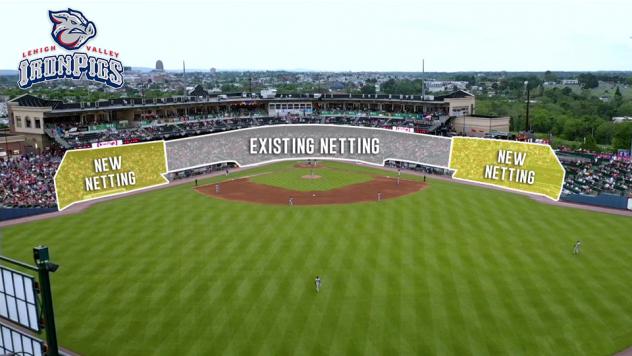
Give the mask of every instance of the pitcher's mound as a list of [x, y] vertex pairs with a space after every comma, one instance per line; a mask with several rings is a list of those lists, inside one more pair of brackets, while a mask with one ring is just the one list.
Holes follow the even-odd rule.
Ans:
[[317, 175], [305, 175], [301, 177], [304, 179], [318, 179], [322, 177], [318, 175]]

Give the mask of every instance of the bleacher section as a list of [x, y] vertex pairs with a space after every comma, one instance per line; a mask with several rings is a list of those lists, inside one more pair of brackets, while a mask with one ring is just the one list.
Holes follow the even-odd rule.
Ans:
[[632, 191], [632, 161], [619, 159], [615, 156], [596, 156], [592, 159], [583, 159], [579, 157], [575, 159], [568, 159], [560, 158], [566, 171], [566, 176], [564, 189], [564, 193], [568, 194], [573, 193], [587, 195], [607, 194], [624, 195], [629, 195]]
[[414, 114], [395, 114], [352, 112], [327, 112], [316, 115], [307, 116], [291, 115], [280, 117], [269, 117], [260, 112], [240, 116], [238, 112], [220, 115], [206, 115], [159, 118], [152, 120], [142, 120], [138, 122], [138, 127], [128, 127], [111, 124], [92, 125], [81, 127], [48, 127], [45, 132], [64, 148], [88, 148], [97, 143], [118, 140], [127, 143], [176, 138], [206, 134], [254, 126], [286, 124], [334, 124], [384, 128], [389, 129], [394, 126], [410, 128], [413, 132], [422, 133], [432, 133], [447, 122], [447, 117], [436, 116], [430, 119], [426, 119]]

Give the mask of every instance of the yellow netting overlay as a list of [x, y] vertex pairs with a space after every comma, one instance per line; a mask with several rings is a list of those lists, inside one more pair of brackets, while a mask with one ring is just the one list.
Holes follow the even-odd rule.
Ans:
[[454, 178], [461, 179], [495, 185], [521, 191], [540, 194], [555, 200], [559, 199], [564, 179], [564, 170], [555, 155], [551, 147], [547, 145], [509, 141], [456, 137], [452, 141], [450, 168], [456, 171]]
[[169, 182], [162, 176], [167, 170], [165, 154], [165, 146], [163, 141], [111, 147], [67, 151], [55, 176], [55, 183], [58, 206], [60, 211], [73, 203], [116, 194], [128, 192], [166, 183]]

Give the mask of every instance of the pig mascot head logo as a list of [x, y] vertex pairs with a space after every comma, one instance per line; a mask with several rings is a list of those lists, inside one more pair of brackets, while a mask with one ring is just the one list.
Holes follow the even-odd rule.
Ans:
[[53, 23], [53, 28], [51, 34], [53, 38], [59, 45], [68, 50], [76, 50], [80, 48], [90, 39], [96, 36], [96, 28], [93, 22], [87, 20], [81, 12], [69, 8], [68, 10], [56, 11], [49, 11], [49, 15], [50, 19]]

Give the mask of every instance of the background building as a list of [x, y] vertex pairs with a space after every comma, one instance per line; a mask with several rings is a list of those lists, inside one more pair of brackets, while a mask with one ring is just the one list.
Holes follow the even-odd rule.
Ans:
[[452, 127], [453, 131], [460, 135], [479, 137], [483, 137], [489, 133], [506, 133], [510, 131], [510, 117], [500, 117], [476, 115], [469, 115], [452, 118]]

